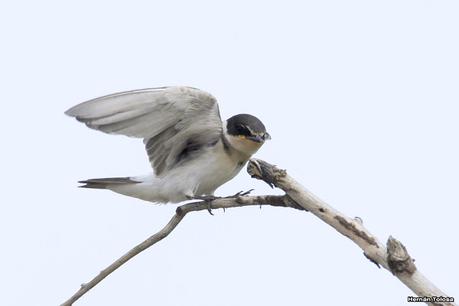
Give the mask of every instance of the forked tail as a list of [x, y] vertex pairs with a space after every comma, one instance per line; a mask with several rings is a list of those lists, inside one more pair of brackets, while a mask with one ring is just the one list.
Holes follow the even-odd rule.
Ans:
[[141, 182], [131, 179], [133, 178], [127, 177], [115, 177], [113, 178], [100, 178], [84, 180], [77, 182], [80, 183], [85, 185], [83, 185], [78, 187], [83, 188], [104, 189], [111, 189], [108, 187], [120, 186], [128, 184], [136, 184]]
[[151, 202], [158, 203], [178, 202], [186, 200], [182, 193], [176, 190], [175, 186], [172, 186], [172, 191], [169, 189], [165, 190], [160, 180], [151, 174], [146, 176], [128, 177], [99, 178], [80, 181], [78, 182], [84, 185], [78, 187], [86, 188], [110, 190], [117, 193]]

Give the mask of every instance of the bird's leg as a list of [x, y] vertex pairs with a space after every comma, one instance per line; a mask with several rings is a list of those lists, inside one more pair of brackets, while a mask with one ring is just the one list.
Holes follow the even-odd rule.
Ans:
[[196, 195], [192, 197], [191, 198], [191, 199], [198, 200], [202, 200], [207, 202], [211, 202], [217, 199], [219, 199], [222, 197], [218, 197], [213, 195], [204, 195], [200, 196]]
[[217, 197], [213, 195], [195, 195], [193, 196], [188, 196], [186, 197], [190, 200], [202, 200], [206, 202], [208, 207], [207, 208], [209, 214], [214, 215], [212, 212], [211, 202], [217, 199], [219, 199], [222, 197]]

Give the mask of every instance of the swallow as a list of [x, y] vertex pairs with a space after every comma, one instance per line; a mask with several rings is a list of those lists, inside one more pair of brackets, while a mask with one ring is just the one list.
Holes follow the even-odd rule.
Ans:
[[153, 170], [149, 175], [91, 179], [80, 181], [83, 188], [107, 189], [120, 194], [156, 203], [176, 203], [191, 199], [201, 199], [212, 198], [216, 189], [236, 176], [251, 157], [267, 140], [271, 138], [264, 125], [257, 117], [247, 114], [238, 114], [222, 122], [217, 101], [210, 93], [191, 87], [178, 86], [172, 87], [150, 88], [117, 93], [93, 99], [77, 105], [67, 110], [65, 114], [75, 118], [90, 128], [110, 134], [118, 134], [143, 139], [146, 151]]

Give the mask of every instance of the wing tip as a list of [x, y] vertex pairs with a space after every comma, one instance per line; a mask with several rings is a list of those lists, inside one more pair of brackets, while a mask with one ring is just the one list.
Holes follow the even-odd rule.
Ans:
[[72, 117], [77, 117], [78, 114], [77, 109], [77, 107], [80, 105], [75, 105], [77, 106], [74, 106], [68, 109], [63, 113], [66, 115]]

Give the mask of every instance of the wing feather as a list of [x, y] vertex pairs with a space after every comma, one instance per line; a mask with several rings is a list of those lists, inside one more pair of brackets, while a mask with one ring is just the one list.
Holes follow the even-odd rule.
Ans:
[[160, 175], [171, 169], [189, 153], [201, 147], [215, 142], [219, 139], [222, 129], [222, 125], [217, 102], [215, 98], [209, 94], [198, 89], [187, 87], [161, 87], [123, 92], [105, 96], [81, 103], [69, 109], [66, 114], [75, 118], [89, 127], [110, 134], [119, 134], [134, 137], [143, 138], [148, 156], [156, 174]]

